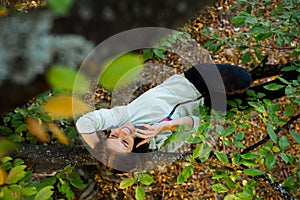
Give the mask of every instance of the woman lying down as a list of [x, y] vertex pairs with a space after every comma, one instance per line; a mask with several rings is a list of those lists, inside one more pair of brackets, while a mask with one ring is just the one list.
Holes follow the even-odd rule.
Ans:
[[[100, 160], [103, 160], [106, 164], [111, 165], [112, 160], [106, 155], [102, 155], [104, 150], [107, 154], [108, 151], [125, 155], [129, 152], [137, 152], [141, 146], [148, 145], [149, 150], [160, 149], [166, 140], [178, 126], [183, 125], [190, 127], [193, 130], [197, 130], [200, 125], [199, 106], [209, 106], [211, 91], [229, 94], [241, 93], [248, 89], [252, 82], [250, 74], [243, 68], [236, 66], [224, 64], [199, 64], [187, 70], [182, 74], [173, 75], [161, 84], [149, 90], [125, 106], [119, 106], [109, 109], [103, 109], [95, 110], [84, 115], [77, 120], [76, 127], [82, 138], [95, 152]], [[172, 142], [163, 149], [168, 152], [175, 152], [184, 142]], [[97, 132], [102, 130], [111, 130], [111, 133], [105, 141], [99, 139]], [[125, 164], [123, 160], [118, 159], [118, 165], [122, 165], [122, 171], [127, 171], [127, 166], [125, 170], [124, 165], [129, 165], [130, 163]], [[204, 74], [209, 76], [209, 84], [204, 80], [202, 71], [208, 72]], [[214, 76], [221, 76], [221, 82], [214, 78]], [[209, 73], [213, 68], [219, 73], [213, 73]], [[114, 163], [117, 158], [114, 156]]]

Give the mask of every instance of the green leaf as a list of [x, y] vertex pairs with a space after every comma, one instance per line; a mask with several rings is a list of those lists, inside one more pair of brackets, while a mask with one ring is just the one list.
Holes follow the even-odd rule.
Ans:
[[287, 190], [293, 190], [294, 193], [297, 193], [297, 189], [298, 189], [297, 185], [298, 185], [294, 177], [292, 176], [290, 176], [284, 181], [283, 186], [284, 187], [289, 189]]
[[242, 51], [249, 48], [249, 46], [243, 45], [242, 46], [238, 46], [238, 51]]
[[143, 57], [144, 61], [146, 61], [154, 57], [154, 53], [152, 49], [147, 49], [143, 50]]
[[285, 94], [288, 95], [294, 94], [296, 92], [296, 88], [290, 85], [288, 85], [285, 89]]
[[272, 149], [273, 152], [276, 153], [280, 152], [280, 148], [277, 146], [273, 146]]
[[264, 88], [271, 91], [275, 91], [281, 89], [285, 87], [285, 85], [281, 85], [276, 83], [273, 83], [263, 86]]
[[[115, 59], [110, 60], [105, 63], [104, 67], [104, 71], [101, 76], [99, 81], [101, 85], [105, 87], [107, 90], [112, 91], [113, 89], [120, 88], [131, 82], [135, 80], [139, 77], [139, 75], [143, 68], [143, 60], [136, 54], [130, 53], [121, 56]], [[154, 48], [154, 53], [156, 52]]]
[[259, 102], [248, 102], [248, 104], [255, 108], [255, 109], [261, 113], [265, 113], [266, 111], [265, 107]]
[[54, 11], [58, 14], [61, 15], [67, 15], [72, 5], [74, 0], [47, 0], [47, 5]]
[[284, 47], [284, 39], [282, 37], [278, 36], [276, 38], [276, 42], [277, 42], [279, 46]]
[[20, 195], [25, 196], [31, 196], [37, 193], [36, 187], [24, 187], [26, 188], [19, 186], [21, 185], [14, 184], [12, 185], [10, 185], [9, 188], [14, 192], [15, 192]]
[[248, 168], [250, 169], [246, 169], [242, 171], [247, 175], [252, 176], [256, 176], [263, 175], [265, 172], [258, 169]]
[[236, 129], [236, 127], [234, 126], [228, 126], [230, 127], [226, 128], [224, 137], [225, 136], [227, 136], [233, 133]]
[[237, 141], [240, 141], [244, 139], [244, 132], [239, 131], [236, 135], [235, 138]]
[[222, 44], [216, 43], [211, 45], [210, 45], [208, 49], [210, 51], [216, 52], [220, 50], [222, 46]]
[[[88, 90], [89, 84], [87, 77], [73, 69], [71, 69], [65, 66], [57, 65], [55, 65], [51, 67], [46, 76], [48, 82], [53, 88], [66, 90], [71, 91], [75, 88], [77, 92], [82, 93], [86, 92]], [[79, 84], [74, 85], [75, 81]]]
[[195, 158], [199, 157], [200, 154], [203, 150], [203, 143], [201, 143], [194, 149], [193, 154], [193, 158]]
[[253, 25], [257, 23], [258, 22], [256, 18], [252, 16], [250, 16], [246, 18], [245, 23], [247, 23], [251, 25]]
[[16, 183], [23, 178], [26, 174], [27, 173], [23, 170], [28, 166], [24, 165], [18, 165], [20, 166], [16, 166], [11, 169], [5, 182], [7, 184], [12, 184]]
[[13, 131], [9, 128], [4, 126], [0, 126], [0, 131], [1, 135], [8, 135], [13, 134]]
[[204, 144], [203, 149], [200, 153], [199, 157], [198, 158], [202, 161], [200, 162], [205, 162], [208, 158], [210, 154], [211, 150], [211, 144], [208, 142], [204, 141]]
[[276, 104], [273, 104], [269, 106], [269, 110], [272, 114], [276, 114], [276, 110], [277, 112], [280, 106], [277, 102]]
[[238, 25], [241, 24], [245, 22], [246, 18], [245, 16], [236, 16], [231, 19], [231, 23], [236, 24], [234, 25]]
[[240, 156], [244, 159], [253, 159], [260, 158], [260, 155], [256, 154], [252, 152], [250, 152], [248, 153], [243, 154]]
[[224, 170], [216, 170], [213, 175], [212, 179], [219, 179], [223, 178], [227, 176], [227, 172], [226, 174]]
[[242, 159], [241, 164], [246, 165], [244, 166], [252, 167], [250, 166], [254, 167], [258, 165], [255, 161], [252, 160]]
[[189, 166], [186, 166], [183, 170], [178, 176], [177, 179], [177, 183], [180, 184], [184, 183], [192, 174], [193, 172], [193, 168], [190, 164]]
[[300, 98], [295, 98], [291, 99], [292, 102], [296, 104], [300, 104]]
[[268, 32], [260, 33], [257, 35], [255, 39], [258, 41], [264, 40], [272, 36], [273, 33], [269, 31]]
[[268, 170], [272, 170], [274, 167], [276, 163], [276, 157], [274, 155], [269, 153], [269, 154], [266, 155], [265, 162], [266, 167]]
[[153, 177], [149, 174], [147, 173], [141, 173], [140, 175], [139, 173], [138, 180], [139, 182], [143, 184], [148, 185], [152, 184], [154, 181]]
[[36, 195], [34, 199], [35, 200], [46, 200], [50, 199], [54, 192], [55, 191], [52, 191], [54, 187], [52, 186], [46, 186], [42, 188]]
[[236, 187], [233, 181], [230, 177], [225, 177], [224, 180], [225, 178], [226, 185], [227, 185], [229, 189], [234, 189]]
[[70, 175], [69, 173], [69, 177], [68, 177], [70, 181], [70, 182], [75, 188], [82, 189], [86, 187], [86, 186], [81, 179], [79, 174], [78, 174], [74, 172], [73, 171]]
[[282, 135], [280, 139], [279, 140], [279, 145], [281, 150], [286, 150], [289, 146], [290, 145], [287, 137], [283, 135], [283, 137]]
[[0, 158], [8, 154], [17, 149], [18, 145], [15, 143], [7, 139], [3, 138], [1, 138], [0, 141]]
[[298, 67], [293, 65], [291, 66], [287, 66], [281, 69], [281, 71], [293, 71], [298, 69]]
[[278, 141], [278, 138], [276, 134], [273, 129], [272, 125], [269, 123], [268, 122], [267, 128], [267, 132], [271, 139], [276, 145]]
[[224, 153], [218, 152], [220, 151], [215, 150], [214, 153], [220, 161], [224, 163], [228, 163], [228, 158], [226, 154]]
[[26, 124], [22, 124], [16, 128], [15, 131], [17, 133], [22, 132], [27, 130], [27, 125]]
[[166, 57], [164, 56], [165, 50], [164, 49], [156, 48], [154, 48], [153, 51], [156, 57], [160, 59], [164, 59]]
[[179, 131], [174, 133], [166, 140], [165, 141], [163, 146], [165, 146], [171, 143], [178, 142], [182, 142], [186, 141], [192, 136], [192, 132], [181, 132]]
[[266, 32], [266, 29], [264, 27], [258, 26], [253, 26], [250, 31], [250, 33], [255, 34], [260, 34]]
[[289, 162], [289, 158], [286, 153], [282, 153], [284, 152], [280, 153], [280, 155], [282, 159], [285, 163], [288, 163]]
[[217, 125], [216, 126], [216, 132], [220, 134], [221, 136], [225, 136], [225, 130], [223, 126]]
[[234, 194], [227, 194], [224, 198], [224, 200], [240, 200], [240, 198]]
[[120, 183], [119, 187], [120, 189], [124, 189], [133, 185], [135, 181], [133, 178], [124, 178]]
[[212, 188], [215, 192], [220, 193], [224, 193], [228, 191], [228, 188], [224, 185], [220, 183], [215, 183], [217, 184], [213, 184]]
[[137, 186], [135, 192], [135, 196], [136, 200], [144, 200], [145, 196], [145, 192], [143, 187], [139, 186]]
[[238, 166], [239, 164], [240, 166], [240, 153], [235, 153], [233, 157], [232, 156], [232, 160], [233, 164]]
[[242, 63], [245, 64], [251, 61], [251, 55], [250, 51], [247, 51], [247, 52], [243, 54], [241, 60], [242, 58]]
[[2, 189], [1, 187], [0, 195], [1, 195], [0, 197], [2, 197], [2, 200], [15, 200], [20, 199], [20, 196], [15, 193], [15, 192], [11, 190], [6, 186], [5, 185]]
[[293, 140], [294, 138], [299, 145], [300, 143], [300, 134], [292, 131], [289, 131], [289, 132], [293, 138]]

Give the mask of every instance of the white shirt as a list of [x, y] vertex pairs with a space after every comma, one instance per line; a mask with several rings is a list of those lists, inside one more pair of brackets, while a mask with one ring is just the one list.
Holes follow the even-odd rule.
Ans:
[[[126, 106], [119, 106], [109, 109], [101, 109], [90, 112], [80, 117], [76, 123], [76, 126], [79, 133], [86, 134], [90, 134], [102, 130], [108, 130], [117, 128], [129, 122], [130, 122], [137, 126], [144, 124], [154, 124], [166, 118], [168, 115], [177, 104], [190, 100], [195, 100], [191, 102], [178, 106], [171, 118], [174, 119], [180, 118], [186, 116], [192, 117], [194, 122], [193, 126], [194, 130], [198, 128], [200, 124], [199, 111], [199, 106], [203, 104], [203, 98], [197, 100], [201, 95], [194, 85], [181, 75], [173, 75], [161, 84], [147, 91]], [[149, 144], [149, 149], [154, 149], [159, 148], [170, 135], [170, 131], [166, 131], [161, 133], [151, 140]], [[169, 147], [169, 151], [173, 151], [183, 144], [174, 144]]]

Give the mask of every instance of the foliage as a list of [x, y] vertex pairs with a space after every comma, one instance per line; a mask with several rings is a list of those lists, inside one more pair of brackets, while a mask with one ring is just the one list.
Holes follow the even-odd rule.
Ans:
[[[285, 91], [289, 98], [291, 103], [282, 108], [279, 104], [271, 102], [265, 95], [249, 92], [249, 96], [248, 101], [250, 108], [242, 112], [239, 111], [235, 108], [240, 104], [238, 99], [234, 102], [229, 102], [233, 107], [231, 111], [227, 113], [227, 117], [224, 126], [214, 125], [206, 121], [212, 118], [202, 112], [201, 117], [205, 120], [200, 126], [196, 133], [185, 139], [185, 141], [192, 144], [196, 142], [197, 146], [190, 157], [190, 161], [191, 165], [186, 166], [178, 176], [177, 183], [181, 184], [186, 181], [192, 175], [193, 169], [193, 164], [196, 161], [206, 162], [211, 153], [225, 166], [231, 166], [226, 168], [212, 167], [213, 177], [215, 181], [212, 187], [215, 192], [220, 193], [225, 193], [225, 199], [251, 199], [257, 196], [255, 188], [257, 185], [256, 177], [267, 177], [271, 179], [271, 182], [275, 182], [272, 171], [277, 164], [283, 161], [284, 163], [293, 167], [292, 174], [282, 183], [283, 187], [289, 191], [296, 193], [300, 185], [300, 171], [299, 158], [295, 155], [290, 155], [291, 144], [295, 145], [298, 150], [300, 147], [300, 134], [292, 130], [288, 130], [286, 134], [279, 133], [280, 128], [286, 125], [291, 117], [295, 115], [299, 107], [300, 81], [300, 75], [299, 73], [298, 79], [290, 82], [283, 80], [287, 85]], [[262, 146], [255, 151], [246, 151], [242, 141], [246, 139], [242, 130], [251, 128], [248, 122], [253, 112], [259, 117], [264, 124], [263, 127], [266, 133], [266, 138], [270, 138], [268, 142], [262, 144]], [[217, 150], [211, 151], [215, 147], [209, 143], [209, 137], [212, 133], [215, 140], [221, 141], [225, 149], [235, 146], [237, 150], [232, 157], [228, 156], [224, 151]], [[267, 85], [265, 88], [269, 90], [277, 90], [283, 88], [276, 85]], [[283, 70], [296, 70], [300, 73], [300, 66], [296, 64]], [[284, 117], [278, 118], [278, 112], [283, 108]]]
[[[18, 108], [3, 117], [3, 125], [0, 126], [1, 136], [4, 136], [12, 142], [19, 143], [28, 142], [26, 143], [36, 144], [40, 142], [51, 142], [58, 143], [67, 144], [69, 140], [75, 141], [77, 137], [77, 133], [75, 128], [71, 121], [66, 119], [60, 119], [60, 124], [53, 122], [54, 118], [45, 112], [44, 106], [50, 104], [54, 99], [46, 93], [34, 99], [32, 103], [26, 107]], [[54, 91], [54, 94], [61, 94], [61, 91]], [[48, 109], [54, 113], [55, 109], [51, 109], [51, 105]], [[56, 102], [58, 107], [60, 102]], [[63, 128], [59, 125], [64, 124]], [[66, 103], [64, 106], [67, 107]], [[50, 135], [49, 131], [52, 133]]]
[[239, 0], [237, 5], [230, 8], [233, 10], [239, 9], [236, 16], [231, 19], [231, 23], [234, 24], [236, 29], [245, 28], [249, 32], [242, 32], [232, 36], [219, 36], [217, 32], [212, 34], [209, 29], [205, 29], [204, 33], [209, 34], [210, 40], [203, 46], [216, 53], [223, 47], [237, 48], [242, 54], [241, 60], [243, 64], [251, 62], [255, 63], [258, 61], [262, 61], [266, 55], [262, 53], [264, 48], [269, 48], [269, 42], [274, 38], [273, 44], [278, 45], [278, 48], [289, 48], [293, 50], [292, 55], [296, 57], [296, 56], [300, 55], [300, 47], [298, 42], [300, 29], [299, 26], [299, 19], [300, 13], [298, 8], [299, 0], [295, 0], [281, 1], [268, 15], [264, 14], [270, 7], [270, 0], [258, 1]]
[[138, 200], [143, 200], [145, 196], [145, 191], [144, 189], [140, 184], [148, 186], [149, 185], [153, 183], [154, 181], [153, 177], [150, 174], [146, 173], [135, 173], [134, 172], [133, 177], [124, 178], [120, 183], [119, 188], [121, 189], [125, 189], [131, 186], [136, 185], [135, 194], [135, 198]]
[[68, 199], [74, 199], [75, 195], [74, 196], [73, 188], [81, 189], [86, 187], [81, 178], [78, 174], [74, 172], [74, 166], [69, 165], [65, 167], [63, 171], [58, 173], [53, 177], [49, 178], [42, 182], [34, 182], [30, 181], [32, 176], [32, 172], [26, 169], [27, 167], [22, 159], [13, 159], [10, 157], [3, 157], [1, 161], [0, 170], [0, 198], [4, 200], [25, 199], [44, 200], [48, 200], [53, 196], [55, 188]]
[[72, 6], [74, 2], [74, 0], [46, 0], [47, 6], [51, 8], [54, 12], [60, 15], [67, 15]]
[[151, 59], [164, 59], [164, 55], [167, 50], [172, 48], [176, 42], [180, 41], [181, 42], [186, 43], [189, 38], [192, 36], [183, 29], [182, 31], [175, 31], [171, 34], [167, 36], [158, 43], [154, 48], [144, 49], [143, 52], [143, 58], [145, 61]]

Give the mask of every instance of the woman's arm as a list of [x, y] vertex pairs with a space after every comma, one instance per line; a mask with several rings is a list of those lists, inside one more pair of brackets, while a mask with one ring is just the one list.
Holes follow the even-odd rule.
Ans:
[[193, 118], [189, 116], [186, 116], [184, 117], [169, 121], [163, 121], [156, 124], [152, 125], [143, 124], [143, 127], [147, 128], [145, 130], [137, 128], [136, 130], [137, 132], [135, 133], [137, 137], [144, 138], [144, 140], [137, 145], [137, 147], [141, 146], [141, 145], [146, 143], [152, 139], [154, 137], [160, 133], [167, 130], [175, 130], [178, 126], [182, 125], [186, 125], [192, 128], [194, 125], [194, 120]]
[[84, 141], [93, 149], [96, 145], [96, 144], [100, 142], [100, 140], [97, 134], [95, 133], [97, 132], [90, 134], [80, 134]]

